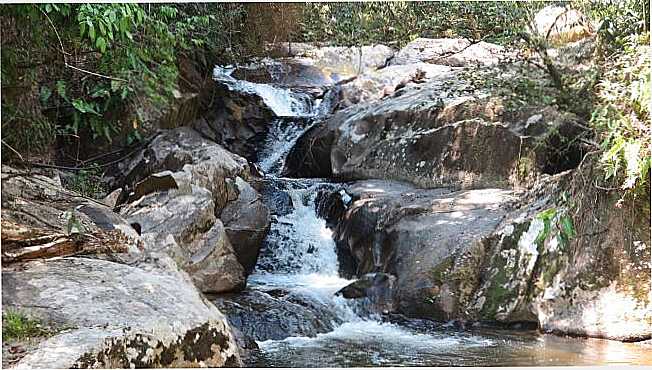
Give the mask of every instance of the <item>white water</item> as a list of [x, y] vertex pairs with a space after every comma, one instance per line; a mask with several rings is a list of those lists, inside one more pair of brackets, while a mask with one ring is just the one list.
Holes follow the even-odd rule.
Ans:
[[[357, 303], [335, 295], [337, 291], [352, 282], [338, 276], [338, 260], [331, 231], [315, 212], [315, 198], [319, 189], [329, 185], [317, 180], [276, 178], [288, 152], [308, 125], [286, 120], [278, 120], [273, 123], [264, 148], [259, 154], [259, 164], [272, 180], [284, 183], [295, 210], [274, 220], [256, 271], [248, 278], [249, 287], [263, 291], [280, 289], [306, 297], [326, 306], [339, 320], [331, 332], [318, 334], [313, 337], [291, 337], [280, 340], [267, 340], [258, 342], [262, 355], [257, 366], [329, 367], [362, 366], [422, 366], [553, 365], [615, 363], [612, 359], [605, 359], [595, 355], [603, 353], [594, 349], [585, 352], [584, 344], [550, 336], [545, 339], [532, 334], [486, 333], [479, 335], [474, 333], [454, 331], [443, 326], [434, 328], [426, 326], [416, 328], [408, 323], [403, 326], [381, 321], [379, 316], [359, 314]], [[278, 116], [320, 115], [309, 103], [301, 102], [292, 92], [270, 86], [235, 80], [226, 73], [218, 71], [221, 79], [229, 80], [230, 86], [259, 94]], [[617, 358], [638, 358], [636, 353], [627, 353]], [[326, 112], [329, 104], [321, 104], [327, 108], [319, 111]]]
[[[384, 365], [387, 354], [382, 352], [401, 353], [405, 346], [410, 348], [411, 354], [430, 348], [447, 348], [458, 345], [479, 346], [491, 344], [491, 340], [472, 336], [463, 337], [443, 336], [436, 337], [426, 334], [413, 332], [397, 325], [380, 321], [380, 317], [367, 314], [359, 315], [361, 302], [344, 299], [334, 293], [352, 282], [339, 276], [336, 247], [332, 234], [325, 221], [316, 215], [315, 198], [319, 189], [329, 185], [315, 180], [274, 178], [286, 184], [294, 209], [292, 213], [275, 218], [266, 242], [266, 250], [261, 254], [257, 268], [248, 280], [251, 287], [262, 290], [282, 289], [308, 297], [328, 307], [341, 320], [333, 331], [312, 337], [290, 337], [283, 340], [270, 340], [257, 342], [262, 351], [273, 357], [284, 353], [295, 351], [308, 354], [318, 350], [330, 357], [330, 351], [338, 352], [341, 347], [338, 343], [357, 343], [353, 348], [366, 345], [380, 346], [384, 349], [369, 360], [373, 365]], [[283, 164], [286, 154], [306, 128], [287, 121], [276, 120], [272, 125], [264, 147], [259, 156], [259, 165], [268, 174], [276, 174]], [[342, 363], [339, 359], [333, 365]]]
[[301, 134], [306, 130], [306, 126], [299, 123], [299, 121], [290, 121], [282, 119], [275, 119], [272, 123], [268, 132], [264, 147], [259, 153], [259, 165], [263, 171], [267, 174], [278, 176], [283, 168], [283, 163], [286, 156], [298, 139]]
[[278, 88], [268, 84], [262, 84], [236, 79], [230, 75], [234, 69], [228, 67], [214, 66], [213, 75], [214, 80], [224, 83], [230, 90], [253, 94], [260, 96], [264, 102], [274, 113], [277, 117], [299, 117], [310, 116], [314, 110], [312, 106], [312, 102], [307, 94], [296, 93], [286, 89]]

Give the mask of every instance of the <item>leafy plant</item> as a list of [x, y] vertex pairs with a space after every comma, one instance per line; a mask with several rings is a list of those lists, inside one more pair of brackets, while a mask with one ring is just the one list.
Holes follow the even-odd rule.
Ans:
[[25, 315], [17, 311], [9, 310], [3, 313], [2, 337], [4, 341], [19, 339], [23, 339], [35, 336], [42, 335], [44, 332], [39, 321], [29, 318]]

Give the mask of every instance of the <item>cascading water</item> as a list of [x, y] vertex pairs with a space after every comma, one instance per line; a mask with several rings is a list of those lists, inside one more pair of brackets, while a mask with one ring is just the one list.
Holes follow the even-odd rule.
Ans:
[[[587, 344], [553, 336], [542, 337], [535, 332], [477, 331], [459, 331], [448, 325], [416, 320], [391, 323], [360, 308], [360, 303], [337, 296], [336, 292], [351, 282], [338, 276], [338, 260], [335, 243], [325, 221], [316, 215], [315, 199], [319, 190], [326, 188], [336, 190], [339, 186], [322, 179], [292, 179], [279, 177], [286, 156], [301, 134], [311, 126], [310, 119], [328, 111], [328, 103], [319, 105], [308, 99], [306, 95], [270, 85], [260, 84], [234, 79], [227, 68], [215, 67], [215, 78], [235, 90], [259, 95], [278, 117], [271, 124], [265, 144], [258, 154], [259, 166], [266, 174], [265, 181], [269, 184], [267, 197], [281, 204], [267, 204], [276, 210], [268, 236], [261, 251], [255, 271], [248, 279], [248, 290], [264, 293], [271, 297], [280, 293], [292, 298], [278, 301], [294, 310], [298, 299], [304, 307], [316, 308], [314, 312], [330, 322], [332, 330], [318, 332], [311, 336], [297, 335], [285, 336], [277, 340], [266, 339], [257, 341], [260, 350], [246, 360], [248, 366], [277, 367], [416, 366], [519, 366], [534, 365], [595, 364], [599, 362], [613, 362], [599, 356], [606, 351], [584, 351]], [[281, 321], [290, 319], [275, 307], [271, 319]], [[630, 353], [620, 353], [619, 359], [627, 364]]]

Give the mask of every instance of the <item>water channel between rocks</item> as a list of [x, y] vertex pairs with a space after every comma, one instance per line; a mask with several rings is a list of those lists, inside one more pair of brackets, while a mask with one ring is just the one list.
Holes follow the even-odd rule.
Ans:
[[[244, 365], [255, 367], [338, 367], [361, 366], [504, 366], [561, 365], [638, 364], [651, 362], [648, 346], [604, 340], [562, 337], [541, 334], [532, 330], [495, 330], [483, 328], [460, 330], [449, 324], [418, 320], [403, 320], [398, 322], [376, 312], [370, 312], [360, 300], [348, 300], [334, 294], [352, 281], [339, 276], [336, 246], [325, 220], [318, 217], [315, 207], [315, 200], [319, 190], [339, 190], [339, 184], [323, 179], [297, 179], [280, 177], [286, 155], [301, 134], [318, 120], [313, 117], [322, 114], [320, 104], [287, 89], [232, 79], [226, 69], [216, 68], [215, 77], [227, 81], [231, 88], [258, 94], [279, 118], [271, 122], [265, 145], [258, 153], [258, 165], [265, 174], [266, 187], [263, 194], [274, 216], [269, 234], [263, 245], [255, 271], [248, 279], [247, 288], [243, 293], [218, 298], [216, 302], [221, 309], [231, 304], [245, 311], [258, 305], [266, 318], [252, 311], [239, 318], [231, 317], [229, 310], [224, 311], [232, 324], [242, 330], [243, 324], [253, 329], [259, 349], [251, 351]], [[251, 306], [242, 306], [239, 296], [246, 296]]]

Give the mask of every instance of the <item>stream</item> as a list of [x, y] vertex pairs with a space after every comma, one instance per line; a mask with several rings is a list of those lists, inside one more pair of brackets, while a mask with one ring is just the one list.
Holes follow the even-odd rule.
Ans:
[[[258, 154], [258, 165], [264, 173], [268, 187], [262, 193], [273, 212], [271, 228], [262, 248], [255, 270], [248, 280], [246, 292], [259, 292], [274, 296], [280, 291], [287, 296], [301, 297], [302, 306], [313, 307], [316, 315], [321, 315], [327, 329], [310, 335], [293, 335], [279, 339], [256, 340], [258, 347], [245, 360], [245, 365], [252, 367], [334, 367], [387, 366], [498, 366], [640, 364], [652, 362], [650, 346], [604, 340], [562, 337], [540, 333], [534, 330], [503, 330], [484, 328], [459, 329], [450, 323], [440, 323], [424, 320], [393, 320], [389, 317], [367, 309], [360, 300], [348, 300], [334, 294], [353, 281], [338, 276], [339, 264], [332, 233], [324, 220], [318, 217], [315, 208], [315, 198], [321, 189], [337, 190], [340, 185], [325, 179], [304, 179], [284, 178], [280, 175], [285, 157], [300, 135], [312, 125], [317, 124], [328, 109], [319, 101], [312, 101], [304, 94], [269, 85], [231, 79], [228, 70], [216, 67], [215, 78], [227, 83], [230, 88], [260, 95], [278, 117], [271, 124], [265, 144]], [[280, 314], [272, 319], [281, 322], [287, 318]]]

